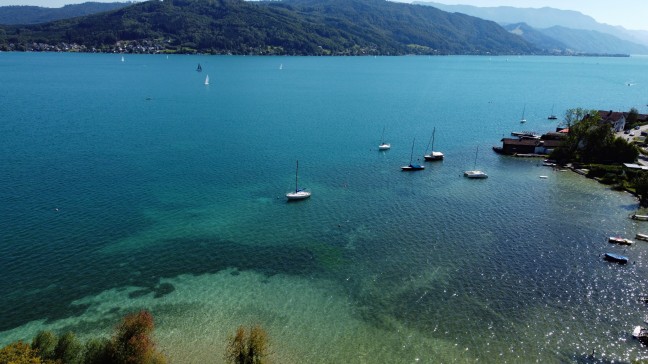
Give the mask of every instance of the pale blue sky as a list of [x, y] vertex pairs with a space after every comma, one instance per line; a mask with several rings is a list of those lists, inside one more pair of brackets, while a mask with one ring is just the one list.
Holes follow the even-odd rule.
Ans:
[[[462, 4], [480, 6], [507, 6], [540, 8], [545, 6], [567, 10], [575, 10], [590, 16], [600, 22], [612, 25], [621, 25], [629, 29], [637, 29], [648, 30], [648, 1], [644, 0], [434, 0], [437, 2], [447, 4]], [[66, 4], [81, 3], [89, 0], [0, 0], [0, 6], [9, 5], [34, 5], [48, 7], [60, 7]], [[116, 0], [91, 0], [99, 2], [112, 2]], [[394, 0], [404, 2], [410, 2], [413, 0]]]
[[[451, 5], [459, 4], [483, 7], [500, 6], [511, 6], [523, 8], [535, 8], [550, 7], [565, 10], [575, 10], [592, 17], [601, 23], [606, 23], [612, 25], [620, 25], [628, 29], [641, 30], [648, 30], [648, 1], [644, 0], [428, 0], [431, 1]], [[412, 2], [412, 0], [392, 0], [403, 2]]]

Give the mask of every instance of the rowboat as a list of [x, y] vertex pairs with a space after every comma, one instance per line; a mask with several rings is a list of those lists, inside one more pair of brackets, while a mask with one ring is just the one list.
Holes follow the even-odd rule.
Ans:
[[622, 245], [631, 245], [635, 242], [629, 239], [618, 237], [609, 237], [609, 241], [610, 243], [614, 243]]
[[617, 263], [623, 264], [627, 264], [628, 260], [628, 258], [624, 256], [618, 254], [612, 253], [605, 253], [604, 256], [604, 260]]
[[646, 241], [648, 241], [648, 234], [637, 233], [636, 235], [636, 239]]

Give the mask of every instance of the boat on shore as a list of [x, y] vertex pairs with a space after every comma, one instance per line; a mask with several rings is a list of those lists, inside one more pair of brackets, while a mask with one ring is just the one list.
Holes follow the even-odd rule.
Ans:
[[521, 139], [530, 139], [537, 140], [541, 139], [541, 135], [535, 132], [529, 131], [523, 131], [521, 132], [511, 132], [511, 135], [517, 137]]
[[631, 217], [632, 219], [642, 221], [648, 221], [648, 215], [641, 215], [633, 214]]
[[613, 253], [605, 253], [603, 259], [610, 262], [613, 262], [621, 264], [627, 264], [628, 262], [628, 258], [622, 255], [617, 254]]
[[637, 233], [635, 238], [639, 240], [648, 241], [648, 234]]
[[621, 245], [630, 245], [634, 244], [634, 241], [630, 240], [630, 239], [619, 237], [609, 237], [608, 241], [611, 243], [615, 243]]

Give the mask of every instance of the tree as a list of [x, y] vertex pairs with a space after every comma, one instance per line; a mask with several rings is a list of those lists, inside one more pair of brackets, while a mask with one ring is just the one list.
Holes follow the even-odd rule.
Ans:
[[640, 173], [634, 180], [634, 185], [636, 193], [639, 197], [641, 206], [648, 207], [648, 173]]
[[83, 347], [76, 337], [73, 332], [69, 332], [60, 337], [54, 351], [55, 358], [66, 364], [81, 364], [83, 361]]
[[225, 358], [227, 362], [235, 364], [261, 364], [266, 363], [264, 359], [267, 355], [268, 345], [267, 333], [258, 325], [251, 328], [248, 336], [245, 329], [242, 325], [238, 328], [236, 334], [230, 340], [227, 347]]
[[20, 341], [9, 345], [0, 349], [0, 364], [38, 364], [53, 363], [49, 361], [46, 362], [41, 359], [37, 350], [34, 349], [29, 345]]
[[116, 363], [131, 364], [161, 364], [166, 363], [166, 358], [160, 353], [156, 351], [154, 343], [150, 335], [152, 334], [154, 328], [153, 317], [148, 311], [140, 311], [139, 313], [127, 315], [117, 327], [116, 332], [111, 341], [112, 354]]
[[112, 353], [110, 349], [110, 341], [106, 339], [91, 339], [86, 342], [84, 350], [84, 364], [112, 364]]
[[639, 114], [638, 110], [635, 107], [631, 108], [627, 115], [626, 120], [626, 125], [625, 129], [631, 129], [635, 127], [638, 123], [637, 122]]
[[58, 342], [58, 338], [53, 332], [49, 331], [39, 331], [32, 341], [31, 348], [37, 352], [41, 358], [46, 359], [53, 359], [56, 357], [54, 352]]
[[565, 121], [567, 126], [571, 132], [571, 127], [584, 119], [586, 115], [591, 115], [598, 114], [593, 110], [589, 110], [579, 107], [578, 108], [574, 108], [566, 110], [565, 115]]

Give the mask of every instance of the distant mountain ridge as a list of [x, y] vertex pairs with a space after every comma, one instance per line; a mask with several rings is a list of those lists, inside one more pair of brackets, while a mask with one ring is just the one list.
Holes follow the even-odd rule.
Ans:
[[114, 51], [116, 43], [135, 42], [139, 44], [137, 51], [202, 52], [220, 54], [352, 55], [371, 54], [393, 55], [404, 54], [532, 54], [538, 52], [537, 48], [492, 22], [462, 14], [452, 14], [430, 7], [390, 2], [385, 0], [294, 0], [272, 1], [214, 0], [153, 0], [139, 3], [110, 12], [30, 26], [4, 26], [4, 38], [0, 30], [0, 44], [26, 47], [35, 42], [51, 44], [66, 42], [105, 51]]
[[[524, 23], [541, 31], [548, 28], [561, 27], [544, 33], [555, 38], [557, 42], [564, 43], [574, 49], [579, 49], [585, 52], [595, 52], [620, 53], [648, 54], [648, 31], [634, 30], [629, 30], [622, 27], [599, 23], [591, 17], [576, 11], [555, 9], [547, 7], [539, 8], [520, 8], [507, 6], [497, 7], [480, 7], [468, 5], [448, 5], [429, 1], [415, 1], [414, 4], [432, 6], [444, 11], [461, 13], [494, 21], [504, 26], [514, 24]], [[623, 41], [611, 48], [613, 44], [607, 35], [611, 35]], [[579, 38], [585, 42], [583, 46], [576, 46]], [[589, 34], [585, 34], [582, 30], [598, 32]], [[570, 29], [575, 30], [574, 34], [569, 34]], [[597, 46], [597, 37], [601, 37], [599, 44]]]
[[9, 25], [18, 24], [36, 24], [94, 14], [122, 8], [133, 4], [130, 2], [117, 2], [109, 3], [87, 2], [80, 4], [68, 5], [58, 8], [51, 8], [35, 6], [0, 6], [0, 24], [5, 24]]

